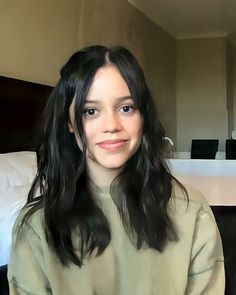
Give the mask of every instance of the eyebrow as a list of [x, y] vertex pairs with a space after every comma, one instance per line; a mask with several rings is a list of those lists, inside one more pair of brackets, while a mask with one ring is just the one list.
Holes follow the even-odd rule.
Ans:
[[[133, 100], [133, 98], [129, 95], [127, 96], [118, 97], [117, 96], [116, 101], [119, 103], [123, 101], [128, 100], [130, 99]], [[100, 101], [98, 100], [86, 100], [85, 103], [96, 103], [94, 104], [98, 103], [99, 105]]]

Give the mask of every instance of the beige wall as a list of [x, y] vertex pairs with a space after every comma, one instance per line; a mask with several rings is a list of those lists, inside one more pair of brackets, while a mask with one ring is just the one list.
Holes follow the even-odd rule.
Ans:
[[220, 139], [220, 145], [219, 150], [224, 151], [224, 142], [228, 135], [228, 126], [226, 90], [226, 42], [225, 38], [214, 38], [210, 39], [177, 40], [176, 85], [177, 115], [177, 147], [178, 151], [190, 151], [192, 139], [212, 139], [216, 138]]
[[54, 85], [59, 76], [59, 70], [62, 64], [65, 60], [77, 46], [77, 40], [78, 28], [77, 24], [78, 20], [79, 0], [52, 0], [48, 1], [44, 0], [39, 1], [33, 0], [10, 0], [1, 0], [0, 17], [0, 38], [1, 42], [0, 51], [0, 75], [8, 76], [26, 80], [40, 82], [45, 84]]
[[[178, 151], [190, 151], [191, 138], [220, 138], [222, 150], [224, 140], [236, 125], [236, 52], [235, 48], [227, 46], [224, 38], [189, 40], [176, 40], [161, 29], [126, 0], [50, 0], [34, 1], [30, 0], [12, 1], [2, 0], [0, 12], [0, 75], [8, 76], [51, 85], [55, 85], [59, 75], [59, 70], [69, 56], [79, 48], [92, 44], [117, 45], [125, 45], [136, 55], [144, 69], [149, 84], [160, 111], [160, 116], [167, 130], [169, 135], [178, 146]], [[227, 52], [227, 84], [226, 81], [226, 48]], [[229, 112], [227, 117], [227, 107]]]
[[30, 0], [13, 1], [2, 0], [0, 12], [0, 38], [1, 42], [0, 53], [0, 75], [8, 76], [31, 81], [39, 82], [54, 86], [59, 76], [59, 70], [69, 56], [76, 50], [84, 46], [98, 43], [108, 45], [124, 45], [133, 51], [144, 68], [149, 85], [160, 108], [161, 117], [167, 126], [169, 136], [176, 140], [176, 110], [175, 87], [175, 39], [163, 31], [149, 19], [140, 12], [126, 0], [44, 0], [40, 1]]
[[227, 43], [227, 99], [228, 119], [228, 135], [230, 139], [233, 130], [236, 129], [236, 48], [235, 44], [228, 40]]

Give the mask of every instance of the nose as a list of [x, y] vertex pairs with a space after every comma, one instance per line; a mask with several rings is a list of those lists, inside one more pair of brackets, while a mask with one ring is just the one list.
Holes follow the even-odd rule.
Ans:
[[120, 119], [118, 114], [114, 112], [108, 114], [106, 114], [103, 122], [104, 126], [103, 127], [104, 132], [115, 133], [120, 131], [122, 127]]

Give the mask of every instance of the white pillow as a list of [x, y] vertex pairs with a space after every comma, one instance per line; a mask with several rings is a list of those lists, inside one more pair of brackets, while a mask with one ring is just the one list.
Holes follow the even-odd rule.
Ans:
[[12, 230], [15, 220], [18, 215], [21, 208], [25, 205], [30, 187], [36, 173], [36, 154], [33, 152], [18, 152], [14, 153], [0, 154], [0, 266], [8, 263], [10, 253], [12, 234]]
[[27, 185], [31, 183], [36, 173], [36, 156], [35, 152], [16, 152], [13, 153], [0, 154], [0, 191], [4, 191], [10, 187], [15, 187]]
[[[21, 187], [11, 188], [4, 192], [6, 193], [0, 192], [0, 199], [5, 198], [7, 199], [7, 206], [0, 206], [0, 240], [0, 265], [8, 264], [10, 253], [12, 237], [12, 229], [16, 219], [20, 211], [25, 204], [27, 199], [28, 192], [31, 186]], [[11, 199], [12, 203], [9, 202]]]

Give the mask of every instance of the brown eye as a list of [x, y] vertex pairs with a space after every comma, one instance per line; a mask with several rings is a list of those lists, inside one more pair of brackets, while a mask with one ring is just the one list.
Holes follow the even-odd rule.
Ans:
[[125, 106], [124, 108], [123, 106], [123, 111], [125, 112], [129, 112], [130, 111], [130, 107], [129, 106]]
[[83, 114], [87, 117], [91, 117], [96, 116], [98, 112], [97, 111], [97, 110], [92, 108], [90, 109], [85, 109], [83, 112]]
[[122, 106], [120, 109], [121, 112], [124, 113], [129, 113], [134, 112], [135, 108], [133, 106], [129, 105], [124, 105], [126, 106]]

